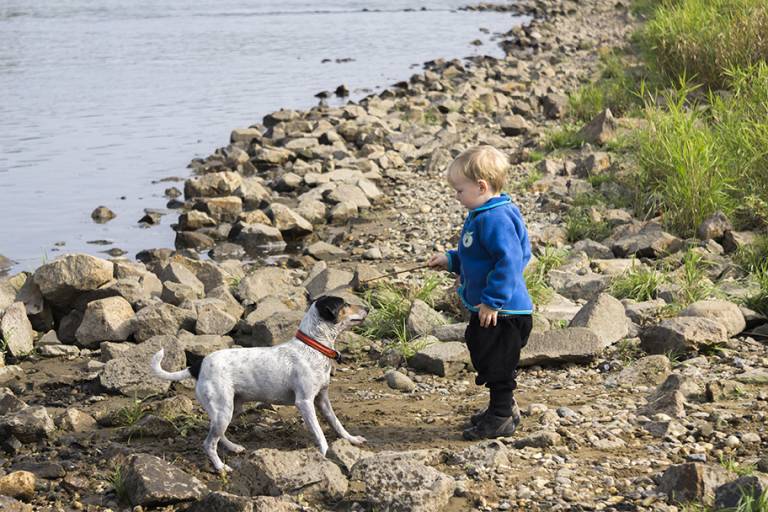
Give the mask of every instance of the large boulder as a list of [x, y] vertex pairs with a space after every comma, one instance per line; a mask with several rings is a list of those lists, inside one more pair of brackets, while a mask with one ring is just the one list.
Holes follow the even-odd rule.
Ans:
[[360, 499], [368, 502], [376, 508], [393, 511], [426, 512], [437, 512], [445, 510], [456, 486], [453, 478], [417, 460], [396, 456], [392, 457], [384, 454], [379, 454], [359, 460], [352, 468], [350, 479], [357, 488], [362, 488]]
[[33, 278], [46, 300], [59, 307], [66, 307], [81, 293], [95, 290], [107, 283], [113, 278], [114, 266], [112, 262], [85, 254], [68, 254], [52, 262], [41, 266], [34, 273]]
[[172, 382], [155, 377], [150, 366], [150, 361], [153, 355], [162, 348], [166, 351], [161, 366], [169, 372], [181, 370], [186, 366], [186, 359], [183, 345], [173, 336], [154, 336], [143, 343], [133, 346], [129, 349], [121, 352], [113, 359], [107, 362], [100, 376], [100, 383], [106, 390], [129, 396], [142, 396], [167, 392]]
[[304, 315], [303, 311], [289, 310], [277, 311], [265, 318], [255, 321], [250, 325], [251, 335], [249, 338], [244, 338], [238, 340], [241, 345], [250, 346], [271, 346], [279, 344], [291, 339], [297, 330]]
[[201, 497], [206, 489], [205, 485], [196, 478], [183, 471], [176, 466], [162, 459], [152, 455], [140, 453], [131, 456], [123, 474], [125, 491], [131, 504], [135, 506], [154, 507], [195, 500]]
[[135, 315], [130, 303], [121, 297], [110, 297], [104, 299], [93, 301], [88, 304], [81, 323], [76, 332], [76, 338], [79, 344], [88, 347], [95, 346], [103, 341], [126, 341], [134, 331], [134, 323]]
[[279, 229], [269, 225], [260, 223], [245, 223], [240, 225], [231, 240], [241, 245], [248, 254], [253, 256], [263, 254], [268, 251], [281, 249], [287, 246]]
[[236, 326], [238, 319], [229, 314], [225, 309], [225, 304], [221, 301], [217, 299], [204, 299], [195, 303], [197, 316], [196, 329], [197, 334], [223, 335], [228, 333]]
[[251, 453], [243, 460], [236, 461], [232, 464], [235, 470], [231, 477], [230, 490], [236, 494], [248, 496], [267, 495], [277, 496], [285, 494], [302, 494], [307, 497], [324, 498], [339, 500], [347, 493], [348, 482], [338, 466], [323, 456], [315, 447], [302, 450], [286, 451], [271, 449], [260, 449]]
[[722, 324], [705, 318], [695, 317], [677, 317], [664, 320], [660, 323], [642, 330], [640, 334], [641, 343], [640, 347], [649, 354], [685, 354], [696, 352], [703, 346], [721, 343], [727, 340], [727, 330]]
[[265, 267], [252, 272], [241, 280], [235, 293], [236, 297], [245, 305], [257, 304], [267, 297], [271, 296], [279, 298], [289, 304], [294, 305], [299, 309], [304, 309], [306, 302], [304, 289], [293, 284], [292, 273], [288, 270], [275, 267]]
[[679, 503], [696, 502], [711, 506], [715, 495], [715, 490], [729, 480], [731, 474], [719, 465], [707, 465], [699, 463], [685, 463], [671, 466], [660, 477], [657, 490], [666, 494], [671, 501]]
[[15, 302], [6, 309], [0, 321], [0, 339], [6, 343], [8, 352], [15, 357], [19, 357], [31, 353], [33, 349], [34, 332], [31, 324], [27, 316], [25, 304], [21, 302]]
[[617, 299], [608, 294], [602, 293], [596, 298], [587, 303], [570, 322], [570, 327], [585, 327], [595, 332], [606, 347], [622, 339], [628, 335], [630, 322], [625, 313], [624, 305]]
[[182, 329], [189, 331], [194, 331], [196, 322], [196, 317], [194, 311], [177, 307], [170, 304], [161, 303], [143, 308], [136, 314], [134, 326], [134, 336], [135, 340], [141, 342], [158, 335], [175, 335]]
[[540, 332], [535, 332], [530, 335], [527, 345], [522, 349], [520, 359], [520, 366], [529, 366], [539, 364], [550, 364], [568, 362], [583, 362], [591, 360], [601, 354], [606, 346], [595, 333], [589, 329], [580, 327], [569, 327], [569, 328]]
[[683, 244], [682, 240], [664, 231], [660, 225], [655, 223], [649, 223], [634, 233], [630, 232], [625, 236], [619, 238], [612, 243], [611, 248], [615, 255], [622, 258], [632, 255], [639, 257], [644, 257], [655, 258], [674, 253], [681, 249]]
[[296, 238], [305, 236], [313, 232], [313, 227], [311, 223], [290, 208], [280, 203], [272, 203], [268, 209], [267, 212], [273, 224], [282, 234], [285, 238]]
[[455, 375], [467, 367], [471, 365], [470, 355], [466, 345], [464, 343], [455, 341], [444, 342], [440, 342], [432, 336], [428, 336], [420, 339], [427, 340], [428, 345], [424, 348], [420, 350], [408, 360], [409, 366], [415, 369], [423, 371], [443, 377], [450, 377]]
[[706, 318], [717, 322], [721, 324], [726, 328], [728, 337], [732, 337], [742, 332], [746, 327], [746, 321], [740, 308], [734, 303], [722, 300], [705, 300], [696, 302], [690, 305], [679, 314], [683, 317], [695, 317]]
[[354, 277], [354, 273], [344, 270], [330, 268], [326, 268], [309, 277], [303, 284], [309, 294], [312, 301], [323, 295], [331, 291], [342, 287], [349, 286], [352, 282]]

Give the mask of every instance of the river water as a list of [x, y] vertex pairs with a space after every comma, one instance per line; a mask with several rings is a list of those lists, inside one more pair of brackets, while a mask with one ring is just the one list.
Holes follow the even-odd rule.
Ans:
[[[339, 0], [321, 1], [145, 0], [0, 0], [0, 253], [16, 262], [15, 270], [31, 270], [62, 252], [84, 252], [95, 254], [116, 246], [132, 256], [141, 249], [173, 246], [172, 215], [164, 217], [159, 227], [141, 228], [138, 223], [146, 208], [165, 208], [164, 189], [177, 183], [162, 182], [163, 178], [189, 176], [187, 165], [192, 157], [203, 157], [227, 143], [231, 129], [259, 122], [264, 114], [282, 108], [307, 108], [317, 103], [314, 93], [345, 83], [351, 88], [353, 100], [417, 73], [421, 63], [438, 57], [451, 58], [482, 54], [502, 56], [501, 50], [490, 38], [525, 20], [501, 13], [456, 11], [467, 1]], [[99, 205], [110, 207], [118, 216], [106, 224], [93, 223], [89, 214]]]

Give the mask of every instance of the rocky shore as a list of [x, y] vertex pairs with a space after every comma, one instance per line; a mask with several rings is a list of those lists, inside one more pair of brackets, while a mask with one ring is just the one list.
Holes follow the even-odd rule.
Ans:
[[[422, 71], [378, 94], [344, 106], [272, 112], [259, 124], [232, 131], [230, 144], [190, 164], [194, 176], [166, 193], [179, 211], [175, 249], [149, 249], [130, 259], [71, 254], [0, 281], [0, 503], [2, 510], [266, 511], [297, 510], [607, 510], [678, 511], [690, 504], [719, 508], [735, 506], [745, 492], [764, 493], [767, 485], [768, 319], [737, 304], [751, 289], [731, 254], [755, 235], [735, 230], [719, 215], [701, 225], [698, 239], [683, 240], [665, 231], [659, 219], [639, 220], [619, 204], [628, 193], [610, 179], [629, 165], [610, 144], [638, 123], [604, 112], [578, 132], [585, 144], [576, 149], [547, 149], [547, 142], [567, 118], [568, 94], [595, 77], [600, 52], [623, 45], [638, 21], [623, 0], [540, 1], [518, 2], [513, 8], [534, 18], [500, 38], [507, 57], [427, 62]], [[208, 419], [194, 398], [193, 382], [161, 382], [150, 375], [149, 357], [162, 346], [168, 371], [184, 368], [188, 360], [225, 347], [274, 345], [292, 336], [309, 300], [330, 291], [360, 302], [359, 282], [414, 265], [455, 244], [464, 215], [442, 176], [445, 165], [465, 147], [490, 143], [508, 154], [514, 165], [509, 191], [526, 218], [537, 258], [532, 264], [546, 285], [537, 301], [536, 328], [524, 352], [517, 396], [524, 419], [515, 437], [477, 443], [460, 440], [467, 417], [484, 405], [485, 393], [474, 385], [460, 316], [448, 281], [440, 283], [431, 300], [408, 299], [406, 345], [349, 332], [340, 343], [347, 362], [337, 367], [330, 390], [335, 410], [348, 429], [369, 439], [362, 448], [335, 440], [326, 459], [315, 450], [295, 408], [250, 404], [228, 433], [248, 450], [225, 458], [235, 470], [230, 476], [214, 475], [202, 450]], [[670, 275], [644, 299], [628, 300], [615, 284], [622, 278], [664, 266]], [[599, 241], [583, 237], [566, 219], [578, 208], [589, 227], [605, 227]], [[693, 260], [704, 262], [693, 284], [710, 283], [712, 292], [684, 301]], [[430, 274], [402, 274], [395, 282], [417, 288]], [[613, 203], [584, 201], [595, 195], [616, 199]]]

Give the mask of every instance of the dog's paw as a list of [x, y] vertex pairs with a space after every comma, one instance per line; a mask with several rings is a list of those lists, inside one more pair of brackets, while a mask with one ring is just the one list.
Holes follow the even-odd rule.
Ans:
[[354, 445], [361, 445], [367, 442], [367, 440], [362, 436], [350, 436], [349, 441], [351, 443]]
[[233, 472], [233, 470], [229, 465], [225, 464], [218, 470], [219, 475], [220, 474], [224, 474], [231, 473]]
[[245, 451], [245, 447], [241, 445], [237, 444], [231, 444], [231, 445], [227, 447], [230, 451], [237, 454], [241, 453]]

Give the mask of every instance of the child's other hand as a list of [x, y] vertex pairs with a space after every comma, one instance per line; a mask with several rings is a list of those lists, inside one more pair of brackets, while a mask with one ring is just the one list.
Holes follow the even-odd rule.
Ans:
[[497, 318], [498, 312], [492, 309], [485, 304], [481, 304], [477, 306], [479, 309], [478, 314], [481, 327], [489, 327], [497, 325]]
[[430, 259], [427, 264], [431, 267], [446, 269], [448, 268], [448, 257], [444, 254], [434, 254]]

